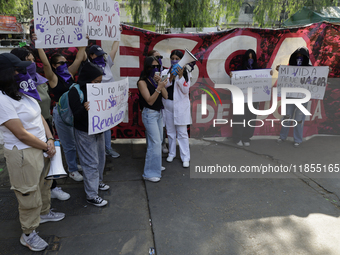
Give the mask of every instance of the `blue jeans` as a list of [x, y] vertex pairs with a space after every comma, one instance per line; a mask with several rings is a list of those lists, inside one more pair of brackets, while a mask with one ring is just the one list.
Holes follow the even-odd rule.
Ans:
[[75, 136], [77, 143], [76, 142], [78, 152], [79, 160], [83, 170], [84, 183], [84, 187], [87, 199], [92, 199], [98, 196], [98, 192], [99, 182], [103, 182], [103, 175], [105, 163], [105, 146], [104, 133], [92, 135], [88, 135], [88, 133], [75, 129]]
[[162, 115], [160, 111], [156, 111], [148, 108], [144, 108], [142, 112], [142, 120], [146, 130], [147, 153], [146, 154], [144, 170], [143, 177], [146, 178], [157, 177], [161, 178], [162, 154], [161, 147], [163, 135], [163, 119]]
[[56, 129], [63, 149], [68, 167], [68, 171], [71, 173], [77, 171], [78, 171], [76, 158], [77, 158], [76, 150], [76, 146], [74, 134], [74, 128], [66, 125], [62, 120], [60, 117], [56, 105], [53, 109], [53, 117]]
[[[305, 117], [305, 116], [299, 108], [297, 108], [295, 104], [287, 104], [286, 107], [286, 116], [284, 116], [284, 119], [292, 119], [294, 115], [294, 120], [296, 120], [297, 124], [294, 128], [294, 134], [293, 132], [294, 142], [301, 143], [303, 138], [303, 128]], [[289, 132], [289, 127], [286, 127], [282, 126], [280, 134], [280, 138], [283, 140], [286, 140]], [[291, 126], [292, 125], [292, 121], [286, 121], [283, 123], [287, 126]], [[308, 102], [303, 104], [301, 104], [305, 107], [307, 107]], [[295, 116], [294, 114], [295, 111]]]
[[111, 148], [111, 129], [110, 129], [106, 131], [104, 131], [105, 143], [105, 148], [106, 150], [110, 150]]

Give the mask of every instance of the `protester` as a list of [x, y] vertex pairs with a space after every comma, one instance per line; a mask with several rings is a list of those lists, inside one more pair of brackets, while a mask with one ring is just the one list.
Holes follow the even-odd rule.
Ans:
[[[102, 68], [104, 73], [102, 81], [103, 83], [112, 82], [114, 81], [113, 76], [111, 69], [114, 64], [114, 60], [119, 46], [119, 41], [114, 41], [112, 45], [110, 53], [106, 55], [106, 54], [100, 46], [96, 45], [91, 46], [88, 52], [89, 58], [91, 62], [97, 65], [101, 68]], [[107, 155], [109, 155], [114, 158], [117, 158], [121, 155], [114, 150], [113, 151], [111, 144], [111, 131], [110, 129], [104, 132], [105, 140], [105, 151]]]
[[[239, 124], [233, 125], [232, 130], [232, 136], [233, 142], [240, 146], [250, 146], [250, 138], [253, 136], [255, 127], [247, 125], [248, 121], [252, 119], [256, 119], [256, 115], [251, 112], [248, 107], [248, 103], [244, 103], [244, 115], [233, 115], [233, 123], [241, 123], [245, 122], [246, 125]], [[257, 62], [257, 57], [255, 51], [251, 49], [248, 49], [242, 58], [242, 63], [237, 70], [250, 70], [259, 69]], [[257, 109], [259, 105], [258, 101], [253, 103], [254, 108]]]
[[[163, 100], [164, 107], [166, 128], [169, 144], [169, 153], [167, 159], [168, 162], [172, 162], [176, 155], [176, 137], [178, 142], [180, 151], [180, 156], [183, 163], [183, 167], [189, 167], [190, 158], [189, 137], [188, 139], [187, 125], [191, 125], [190, 102], [189, 98], [190, 80], [190, 74], [185, 67], [181, 69], [178, 67], [176, 77], [169, 73], [170, 78], [166, 86], [168, 94], [168, 98]], [[175, 50], [170, 53], [171, 65], [172, 67], [181, 60], [183, 56], [182, 50]]]
[[[11, 51], [11, 53], [17, 56], [20, 60], [25, 61], [31, 61], [31, 65], [26, 68], [28, 73], [32, 79], [39, 94], [40, 100], [38, 99], [37, 101], [41, 109], [41, 113], [49, 127], [52, 134], [53, 134], [52, 121], [52, 117], [50, 113], [51, 99], [48, 93], [48, 86], [46, 83], [48, 80], [36, 72], [36, 65], [34, 57], [32, 53], [28, 50], [24, 48], [16, 48]], [[57, 181], [53, 179], [51, 189], [51, 198], [56, 198], [60, 200], [66, 200], [70, 198], [70, 194], [66, 193], [59, 187], [57, 187]]]
[[[58, 102], [60, 97], [65, 93], [74, 82], [74, 76], [77, 72], [81, 63], [86, 59], [85, 47], [79, 47], [76, 57], [73, 63], [68, 66], [66, 58], [62, 55], [58, 53], [52, 55], [49, 62], [48, 59], [43, 49], [38, 49], [39, 56], [42, 62], [45, 75], [49, 82], [50, 92], [53, 96], [54, 101]], [[83, 176], [78, 172], [76, 148], [74, 134], [74, 128], [64, 123], [60, 116], [56, 105], [53, 109], [53, 119], [65, 156], [69, 172], [69, 177], [76, 181], [83, 181]]]
[[[297, 108], [295, 104], [286, 104], [286, 114], [283, 118], [283, 120], [286, 120], [294, 118], [297, 124], [294, 128], [293, 136], [294, 138], [294, 143], [293, 145], [296, 149], [302, 143], [303, 137], [303, 129], [305, 118], [305, 116], [301, 110]], [[309, 50], [305, 47], [299, 47], [295, 52], [291, 54], [289, 61], [289, 66], [310, 66], [309, 61]], [[280, 137], [277, 139], [277, 143], [282, 143], [287, 139], [289, 131], [289, 126], [291, 125], [291, 121], [285, 121], [285, 126], [282, 126], [280, 133]], [[302, 104], [306, 109], [308, 102]], [[277, 66], [276, 70], [279, 70], [279, 66]]]
[[160, 72], [160, 67], [159, 63], [155, 57], [146, 57], [144, 61], [144, 66], [143, 73], [137, 83], [140, 95], [139, 98], [142, 111], [142, 120], [146, 130], [147, 151], [145, 161], [143, 177], [144, 179], [152, 182], [156, 182], [160, 181], [161, 175], [161, 171], [166, 169], [162, 167], [162, 158], [161, 143], [163, 135], [162, 133], [163, 129], [163, 120], [161, 110], [163, 106], [162, 101], [162, 97], [167, 98], [168, 94], [165, 87], [167, 80], [163, 81], [159, 80], [157, 84], [154, 79], [154, 77], [156, 72]]
[[[161, 67], [161, 68], [160, 72], [158, 76], [156, 74], [154, 78], [157, 83], [159, 78], [160, 79], [162, 76], [167, 74], [169, 70], [163, 68], [162, 60], [163, 58], [159, 52], [155, 50], [152, 50], [148, 52], [147, 56], [155, 56], [158, 61]], [[162, 151], [163, 153], [167, 153], [169, 152], [165, 141], [166, 135], [165, 120], [164, 116], [165, 114], [164, 110], [162, 111], [163, 117], [163, 132], [162, 147]]]
[[[51, 181], [44, 179], [48, 172], [50, 165], [50, 160], [55, 154], [54, 140], [48, 125], [42, 115], [40, 107], [35, 99], [39, 99], [39, 95], [31, 78], [25, 70], [31, 65], [32, 61], [22, 61], [17, 57], [10, 53], [2, 53], [0, 57], [0, 128], [4, 135], [4, 154], [11, 184], [11, 189], [13, 189], [18, 201], [19, 218], [23, 232], [20, 239], [20, 243], [33, 251], [43, 251], [48, 245], [35, 231], [39, 224], [50, 221], [57, 221], [61, 220], [65, 217], [65, 213], [55, 213], [50, 208], [50, 193]], [[44, 159], [43, 152], [48, 155]]]
[[105, 144], [104, 133], [102, 133], [91, 135], [88, 134], [88, 111], [90, 106], [87, 100], [87, 92], [86, 83], [102, 83], [103, 70], [93, 63], [87, 62], [83, 67], [78, 78], [78, 83], [80, 86], [80, 90], [83, 92], [84, 98], [83, 104], [80, 100], [80, 96], [78, 90], [73, 87], [69, 93], [69, 102], [74, 118], [74, 126], [77, 150], [79, 158], [83, 171], [84, 183], [84, 187], [87, 198], [87, 202], [96, 206], [105, 206], [108, 202], [100, 197], [98, 194], [98, 188], [101, 190], [108, 190], [109, 186], [103, 183], [103, 175], [105, 163]]

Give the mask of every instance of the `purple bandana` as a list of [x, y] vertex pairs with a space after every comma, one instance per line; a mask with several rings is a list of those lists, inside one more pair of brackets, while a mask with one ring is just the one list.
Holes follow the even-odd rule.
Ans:
[[31, 77], [35, 84], [35, 86], [37, 86], [47, 82], [49, 80], [37, 73], [36, 72], [36, 64], [35, 62], [31, 62], [33, 63], [25, 69], [27, 69], [27, 71]]
[[66, 63], [57, 67], [55, 73], [56, 71], [56, 74], [60, 76], [65, 82], [68, 82], [72, 77], [68, 70], [67, 64]]
[[103, 71], [103, 75], [105, 75], [104, 71], [106, 64], [103, 56], [99, 56], [92, 60], [93, 63], [101, 67]]
[[20, 92], [27, 95], [32, 97], [40, 101], [41, 101], [41, 99], [35, 85], [33, 81], [28, 73], [24, 74], [20, 73], [14, 76], [16, 81], [20, 88], [19, 87], [19, 92]]

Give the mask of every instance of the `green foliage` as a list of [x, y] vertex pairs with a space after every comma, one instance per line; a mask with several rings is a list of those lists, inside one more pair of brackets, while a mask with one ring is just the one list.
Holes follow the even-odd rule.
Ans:
[[288, 18], [302, 8], [302, 7], [307, 6], [312, 10], [319, 11], [323, 8], [329, 6], [337, 6], [337, 0], [256, 0], [255, 5], [253, 20], [254, 23], [258, 23], [260, 27], [269, 26], [273, 26], [277, 21], [282, 22], [284, 18], [283, 14], [287, 14]]
[[33, 18], [32, 1], [30, 0], [0, 0], [0, 14], [12, 16], [16, 16], [19, 22], [23, 21], [23, 19]]

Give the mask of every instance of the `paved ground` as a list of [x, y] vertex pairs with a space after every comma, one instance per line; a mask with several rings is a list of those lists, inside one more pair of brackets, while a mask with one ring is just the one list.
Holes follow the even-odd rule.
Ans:
[[[300, 148], [293, 148], [292, 143], [288, 142], [278, 145], [272, 139], [255, 139], [249, 148], [238, 148], [226, 139], [202, 140], [191, 140], [191, 168], [184, 169], [178, 157], [171, 163], [166, 163], [164, 154], [163, 164], [166, 168], [161, 181], [157, 184], [142, 181], [141, 176], [143, 169], [145, 150], [144, 140], [115, 140], [113, 146], [122, 156], [117, 159], [107, 158], [104, 180], [111, 186], [110, 190], [100, 194], [110, 202], [105, 208], [97, 208], [86, 203], [82, 184], [67, 178], [58, 181], [59, 186], [72, 195], [68, 201], [52, 200], [52, 207], [67, 214], [65, 219], [59, 222], [42, 224], [38, 229], [40, 235], [50, 243], [49, 248], [41, 254], [149, 254], [149, 247], [155, 247], [157, 255], [179, 254], [188, 255], [233, 254], [238, 255], [249, 254], [280, 255], [295, 254], [336, 255], [340, 254], [340, 190], [339, 178], [317, 178], [309, 173], [294, 173], [286, 174], [281, 178], [275, 174], [269, 178], [258, 175], [244, 174], [236, 178], [232, 175], [195, 174], [196, 166], [223, 165], [235, 166], [238, 170], [241, 166], [269, 166], [315, 164], [327, 165], [339, 163], [340, 137], [334, 135], [326, 137], [315, 137], [303, 143]], [[15, 196], [9, 188], [8, 176], [1, 148], [0, 150], [0, 254], [34, 254], [18, 242], [21, 233]]]

